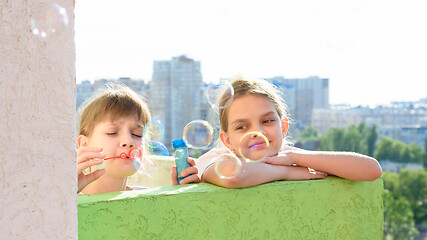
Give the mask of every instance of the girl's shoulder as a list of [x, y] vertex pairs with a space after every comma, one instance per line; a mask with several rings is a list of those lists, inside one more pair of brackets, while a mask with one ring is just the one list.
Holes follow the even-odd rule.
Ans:
[[199, 164], [204, 162], [208, 160], [211, 160], [225, 153], [229, 153], [229, 150], [226, 148], [214, 148], [212, 149], [201, 156], [197, 159], [196, 164], [199, 163]]
[[196, 166], [198, 169], [198, 175], [200, 179], [202, 176], [202, 175], [206, 169], [208, 167], [215, 162], [216, 158], [222, 154], [227, 153], [230, 151], [226, 148], [214, 148], [212, 149], [201, 156], [196, 160]]
[[209, 151], [203, 155], [202, 156], [202, 157], [206, 155], [210, 156], [211, 155], [218, 155], [226, 153], [230, 152], [229, 151], [228, 149], [224, 147], [225, 148], [214, 148]]

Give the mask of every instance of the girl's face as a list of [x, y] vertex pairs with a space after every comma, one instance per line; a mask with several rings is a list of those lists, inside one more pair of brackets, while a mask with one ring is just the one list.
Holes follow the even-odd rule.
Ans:
[[[263, 151], [269, 156], [275, 156], [281, 149], [284, 136], [285, 137], [288, 127], [288, 123], [286, 118], [282, 120], [279, 116], [276, 109], [271, 101], [267, 98], [261, 95], [252, 94], [248, 94], [233, 100], [228, 110], [228, 128], [227, 132], [221, 131], [220, 136], [223, 143], [232, 151], [238, 154], [239, 144], [243, 148], [248, 148], [260, 143], [259, 151]], [[241, 138], [248, 132], [260, 132], [266, 137], [269, 143], [268, 149], [262, 149], [262, 144], [266, 141], [260, 137], [255, 135], [251, 136], [251, 140], [241, 142]], [[258, 148], [253, 148], [255, 152]], [[244, 139], [248, 139], [246, 136]]]
[[[142, 123], [138, 121], [136, 114], [125, 117], [112, 121], [110, 120], [109, 116], [105, 117], [104, 120], [96, 124], [90, 137], [86, 137], [86, 146], [93, 147], [103, 147], [103, 153], [106, 154], [106, 158], [117, 156], [124, 152], [124, 153], [128, 154], [131, 148], [141, 146], [142, 142], [143, 128]], [[131, 175], [136, 172], [133, 160], [129, 159], [113, 158], [115, 159], [105, 160], [106, 175], [112, 175], [120, 177], [126, 177]]]

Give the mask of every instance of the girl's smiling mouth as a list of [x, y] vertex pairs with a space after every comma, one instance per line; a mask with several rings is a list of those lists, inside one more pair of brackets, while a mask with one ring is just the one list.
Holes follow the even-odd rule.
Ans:
[[251, 150], [255, 150], [264, 149], [267, 147], [267, 143], [263, 141], [259, 141], [261, 142], [257, 142], [249, 146], [250, 151]]

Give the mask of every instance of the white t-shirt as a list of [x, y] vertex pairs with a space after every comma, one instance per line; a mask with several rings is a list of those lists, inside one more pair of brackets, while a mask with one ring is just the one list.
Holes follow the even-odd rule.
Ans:
[[196, 166], [198, 170], [198, 176], [202, 181], [202, 176], [206, 169], [216, 161], [216, 158], [222, 154], [227, 153], [229, 153], [229, 150], [225, 148], [214, 148], [200, 157], [198, 159], [196, 162]]

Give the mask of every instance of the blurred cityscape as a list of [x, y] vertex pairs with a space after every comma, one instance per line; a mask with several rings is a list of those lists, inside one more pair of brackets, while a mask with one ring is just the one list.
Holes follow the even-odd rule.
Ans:
[[[427, 97], [415, 102], [393, 102], [387, 105], [377, 106], [365, 106], [333, 105], [329, 104], [329, 79], [312, 76], [305, 78], [287, 78], [280, 76], [271, 78], [266, 78], [281, 90], [289, 111], [292, 122], [290, 130], [291, 140], [296, 140], [307, 126], [313, 126], [320, 135], [327, 133], [332, 128], [347, 128], [352, 125], [358, 125], [363, 122], [369, 127], [375, 125], [378, 132], [379, 138], [386, 137], [403, 142], [407, 144], [415, 143], [424, 148], [424, 142], [427, 136]], [[154, 61], [153, 68], [152, 81], [146, 81], [142, 79], [133, 79], [125, 77], [117, 79], [100, 79], [93, 82], [83, 81], [77, 85], [76, 103], [78, 107], [90, 96], [110, 82], [123, 84], [129, 87], [148, 100], [153, 118], [159, 119], [165, 127], [164, 145], [170, 150], [172, 140], [182, 138], [183, 129], [188, 122], [198, 119], [213, 121], [209, 117], [212, 109], [207, 100], [205, 91], [209, 83], [203, 82], [200, 62], [182, 55], [163, 61]]]
[[[427, 97], [414, 102], [393, 102], [387, 105], [369, 106], [331, 105], [329, 101], [329, 79], [312, 76], [305, 78], [287, 78], [280, 76], [266, 79], [272, 83], [280, 90], [287, 105], [291, 124], [289, 137], [296, 147], [311, 150], [329, 150], [357, 152], [378, 158], [383, 170], [384, 190], [384, 239], [409, 239], [422, 240], [427, 239], [427, 181], [427, 153]], [[216, 109], [212, 108], [207, 99], [206, 92], [209, 83], [203, 82], [201, 70], [201, 63], [185, 56], [178, 56], [166, 61], [154, 61], [151, 81], [127, 78], [111, 79], [100, 79], [93, 82], [84, 81], [77, 85], [77, 108], [96, 91], [104, 88], [110, 82], [126, 85], [145, 98], [149, 103], [152, 116], [163, 123], [165, 136], [162, 142], [171, 153], [171, 141], [182, 138], [185, 125], [193, 120], [201, 119], [209, 121], [215, 129], [219, 126], [216, 115], [211, 115]], [[201, 151], [190, 149], [190, 155], [195, 158], [210, 148]]]

